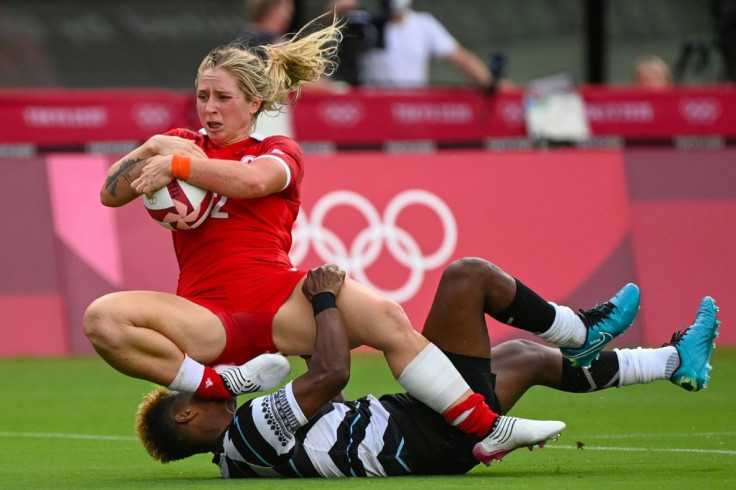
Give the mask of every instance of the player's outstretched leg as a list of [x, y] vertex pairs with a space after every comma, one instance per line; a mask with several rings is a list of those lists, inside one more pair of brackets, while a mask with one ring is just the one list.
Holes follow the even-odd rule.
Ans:
[[587, 328], [586, 339], [582, 346], [576, 348], [568, 347], [561, 347], [561, 351], [564, 357], [568, 359], [574, 367], [589, 367], [592, 362], [598, 358], [602, 349], [616, 337], [623, 333], [632, 323], [640, 307], [640, 290], [633, 282], [624, 286], [613, 298], [601, 305], [597, 305], [587, 310], [579, 310], [578, 314]]
[[674, 333], [668, 345], [676, 347], [680, 360], [680, 366], [675, 370], [670, 379], [675, 384], [689, 391], [696, 391], [706, 388], [710, 378], [709, 373], [712, 369], [710, 362], [712, 351], [715, 347], [715, 339], [718, 335], [718, 328], [721, 322], [717, 320], [717, 313], [719, 309], [712, 297], [708, 296], [702, 299], [693, 324], [686, 329]]
[[522, 447], [527, 447], [531, 450], [536, 445], [542, 448], [548, 440], [556, 440], [566, 426], [564, 422], [558, 421], [538, 421], [506, 416], [498, 416], [490, 432], [486, 438], [476, 444], [473, 450], [473, 454], [476, 459], [488, 466], [492, 460], [500, 461], [509, 453]]
[[280, 354], [262, 354], [239, 366], [230, 366], [222, 365], [215, 368], [220, 375], [227, 389], [235, 396], [250, 393], [269, 390], [281, 384], [290, 372], [290, 364], [286, 357]]

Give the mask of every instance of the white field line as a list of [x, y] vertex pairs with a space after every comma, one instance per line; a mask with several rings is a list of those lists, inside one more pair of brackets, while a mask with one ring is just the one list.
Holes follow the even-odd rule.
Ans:
[[[705, 449], [687, 448], [652, 448], [630, 447], [594, 446], [585, 443], [583, 449], [587, 450], [602, 451], [621, 451], [640, 452], [645, 451], [671, 453], [684, 453], [713, 454], [736, 455], [736, 450]], [[713, 437], [735, 436], [736, 432], [730, 431], [722, 432], [682, 433], [677, 434], [665, 433], [635, 434], [597, 435], [591, 437], [590, 440], [606, 440], [642, 438], [648, 438], [652, 439], [659, 438], [698, 437], [708, 438]], [[544, 446], [548, 448], [565, 449], [582, 449], [577, 446], [569, 446], [553, 444]]]
[[564, 446], [553, 444], [549, 445], [545, 445], [545, 448], [571, 450], [581, 450], [631, 452], [652, 452], [675, 453], [707, 454], [736, 455], [736, 450], [701, 449], [689, 448], [654, 448], [630, 447], [590, 446], [586, 444], [581, 448], [574, 446]]
[[[0, 437], [17, 438], [49, 438], [83, 440], [131, 441], [135, 441], [138, 439], [133, 436], [124, 436], [85, 434], [57, 433], [9, 432], [7, 431], [0, 431]], [[617, 451], [640, 452], [648, 451], [655, 452], [710, 454], [736, 455], [736, 450], [701, 449], [691, 448], [660, 448], [593, 446], [585, 444], [583, 450], [604, 451]], [[736, 434], [733, 432], [721, 432], [719, 433], [693, 433], [676, 435], [670, 434], [665, 434], [661, 436], [673, 437], [682, 436], [703, 436], [701, 437], [732, 435]], [[581, 450], [576, 446], [569, 446], [552, 443], [545, 446], [546, 448], [570, 450]], [[653, 434], [643, 434], [638, 437], [658, 437], [661, 435]], [[617, 436], [596, 436], [596, 438], [617, 438]], [[629, 437], [636, 437], [634, 434]]]
[[736, 435], [736, 432], [730, 431], [725, 431], [723, 432], [686, 433], [681, 433], [677, 434], [665, 433], [637, 434], [627, 434], [605, 435], [596, 435], [591, 438], [593, 439], [619, 439], [642, 438], [661, 438], [684, 437], [707, 437], [728, 436], [732, 436]]
[[84, 434], [56, 433], [12, 432], [8, 432], [0, 431], [0, 437], [17, 438], [53, 438], [64, 439], [87, 440], [101, 440], [124, 441], [134, 441], [138, 439], [133, 436], [122, 436], [106, 435]]

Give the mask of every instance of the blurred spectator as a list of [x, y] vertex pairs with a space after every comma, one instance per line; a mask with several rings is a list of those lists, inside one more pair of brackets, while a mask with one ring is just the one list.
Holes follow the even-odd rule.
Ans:
[[[488, 88], [493, 85], [493, 77], [488, 67], [474, 54], [462, 46], [458, 42], [434, 16], [427, 12], [418, 12], [411, 9], [411, 0], [390, 0], [385, 2], [388, 13], [385, 25], [380, 24], [380, 14], [374, 18], [379, 37], [373, 45], [363, 53], [359, 60], [359, 83], [363, 85], [401, 87], [423, 87], [429, 85], [430, 63], [432, 58], [442, 59], [457, 67], [467, 78], [480, 87]], [[349, 7], [356, 8], [359, 3], [355, 0], [342, 0], [337, 2], [338, 10], [346, 11]]]
[[0, 6], [0, 87], [21, 87], [25, 88], [34, 87], [55, 86], [59, 84], [59, 77], [53, 61], [46, 49], [39, 43], [24, 29], [22, 24], [6, 14]]
[[283, 35], [287, 33], [291, 26], [294, 15], [294, 0], [246, 0], [245, 5], [248, 22], [247, 26], [239, 32], [237, 37], [245, 46], [253, 47], [281, 42]]
[[712, 9], [715, 22], [716, 40], [719, 49], [723, 59], [725, 71], [724, 78], [728, 81], [736, 82], [736, 0], [713, 0], [712, 5]]
[[[284, 37], [292, 29], [295, 13], [295, 0], [245, 0], [246, 15], [248, 22], [247, 26], [238, 33], [237, 41], [249, 48], [256, 48], [269, 44], [276, 44], [284, 41]], [[345, 89], [342, 85], [335, 83], [323, 77], [316, 81], [307, 83], [301, 89], [307, 91], [335, 91]], [[258, 49], [254, 50], [261, 56], [265, 56], [265, 51]], [[288, 112], [288, 106], [281, 108], [281, 113]], [[260, 129], [268, 123], [261, 123]]]
[[664, 89], [672, 86], [672, 77], [671, 72], [666, 62], [659, 57], [654, 55], [649, 55], [639, 59], [635, 64], [634, 75], [634, 84], [639, 87], [651, 89]]
[[377, 10], [362, 9], [359, 0], [330, 0], [326, 10], [328, 14], [333, 13], [345, 21], [343, 29], [343, 39], [338, 49], [339, 64], [332, 78], [352, 86], [361, 85], [360, 74], [360, 60], [367, 50], [374, 48], [384, 48], [384, 30], [390, 16], [389, 4], [391, 0], [378, 0], [377, 5]]

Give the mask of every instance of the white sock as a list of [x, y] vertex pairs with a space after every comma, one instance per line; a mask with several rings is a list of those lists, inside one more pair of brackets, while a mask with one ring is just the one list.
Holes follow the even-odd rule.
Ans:
[[470, 387], [451, 362], [435, 344], [429, 343], [406, 367], [399, 376], [396, 381], [413, 396], [440, 414], [444, 413], [448, 407], [460, 398]]
[[204, 365], [194, 360], [185, 354], [185, 357], [176, 376], [168, 388], [175, 391], [194, 393], [198, 388], [202, 380], [205, 369]]
[[541, 338], [560, 347], [575, 347], [582, 346], [586, 339], [587, 335], [587, 329], [578, 315], [570, 307], [556, 305], [555, 303], [549, 302], [555, 309], [556, 314], [553, 323], [548, 330], [537, 335]]
[[661, 379], [668, 379], [679, 365], [679, 354], [674, 346], [668, 346], [659, 348], [614, 349], [619, 361], [619, 386], [652, 382]]

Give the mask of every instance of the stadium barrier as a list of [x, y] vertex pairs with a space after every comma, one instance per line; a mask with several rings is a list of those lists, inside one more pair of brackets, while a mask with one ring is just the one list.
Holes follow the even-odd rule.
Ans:
[[[613, 149], [599, 150], [566, 148], [542, 151], [449, 150], [432, 153], [347, 152], [306, 155], [302, 210], [294, 230], [293, 261], [302, 268], [330, 261], [340, 262], [355, 277], [403, 304], [415, 327], [420, 329], [444, 265], [463, 256], [481, 256], [496, 263], [553, 301], [583, 308], [608, 299], [624, 282], [635, 281], [642, 287], [642, 308], [634, 327], [617, 344], [660, 345], [673, 330], [691, 321], [700, 297], [709, 293], [725, 307], [736, 295], [736, 256], [732, 251], [736, 238], [736, 150]], [[99, 202], [99, 188], [115, 156], [86, 153], [49, 153], [25, 158], [4, 158], [0, 163], [0, 187], [11, 207], [5, 237], [0, 243], [0, 335], [0, 356], [42, 356], [92, 353], [82, 331], [82, 315], [87, 305], [98, 296], [121, 289], [174, 290], [177, 274], [169, 233], [152, 221], [139, 201], [118, 209], [104, 208]], [[491, 321], [492, 341], [524, 335]], [[719, 340], [722, 345], [736, 345], [736, 330], [723, 328]], [[724, 325], [736, 323], [736, 310], [726, 307], [720, 312]]]
[[[355, 89], [340, 93], [306, 90], [291, 112], [287, 133], [299, 140], [307, 150], [364, 149], [419, 150], [462, 147], [496, 149], [531, 148], [539, 143], [526, 137], [523, 91], [506, 91], [490, 96], [474, 89], [436, 89], [403, 91]], [[175, 127], [198, 127], [193, 95], [189, 91], [113, 89], [97, 90], [0, 90], [0, 156], [28, 156], [47, 151], [74, 150], [113, 153], [147, 139], [150, 135]], [[593, 139], [579, 144], [583, 146], [662, 145], [689, 148], [695, 147], [720, 148], [736, 143], [736, 112], [728, 109], [736, 106], [736, 89], [731, 85], [679, 88], [659, 91], [626, 88], [580, 87], [585, 104], [585, 112]]]

